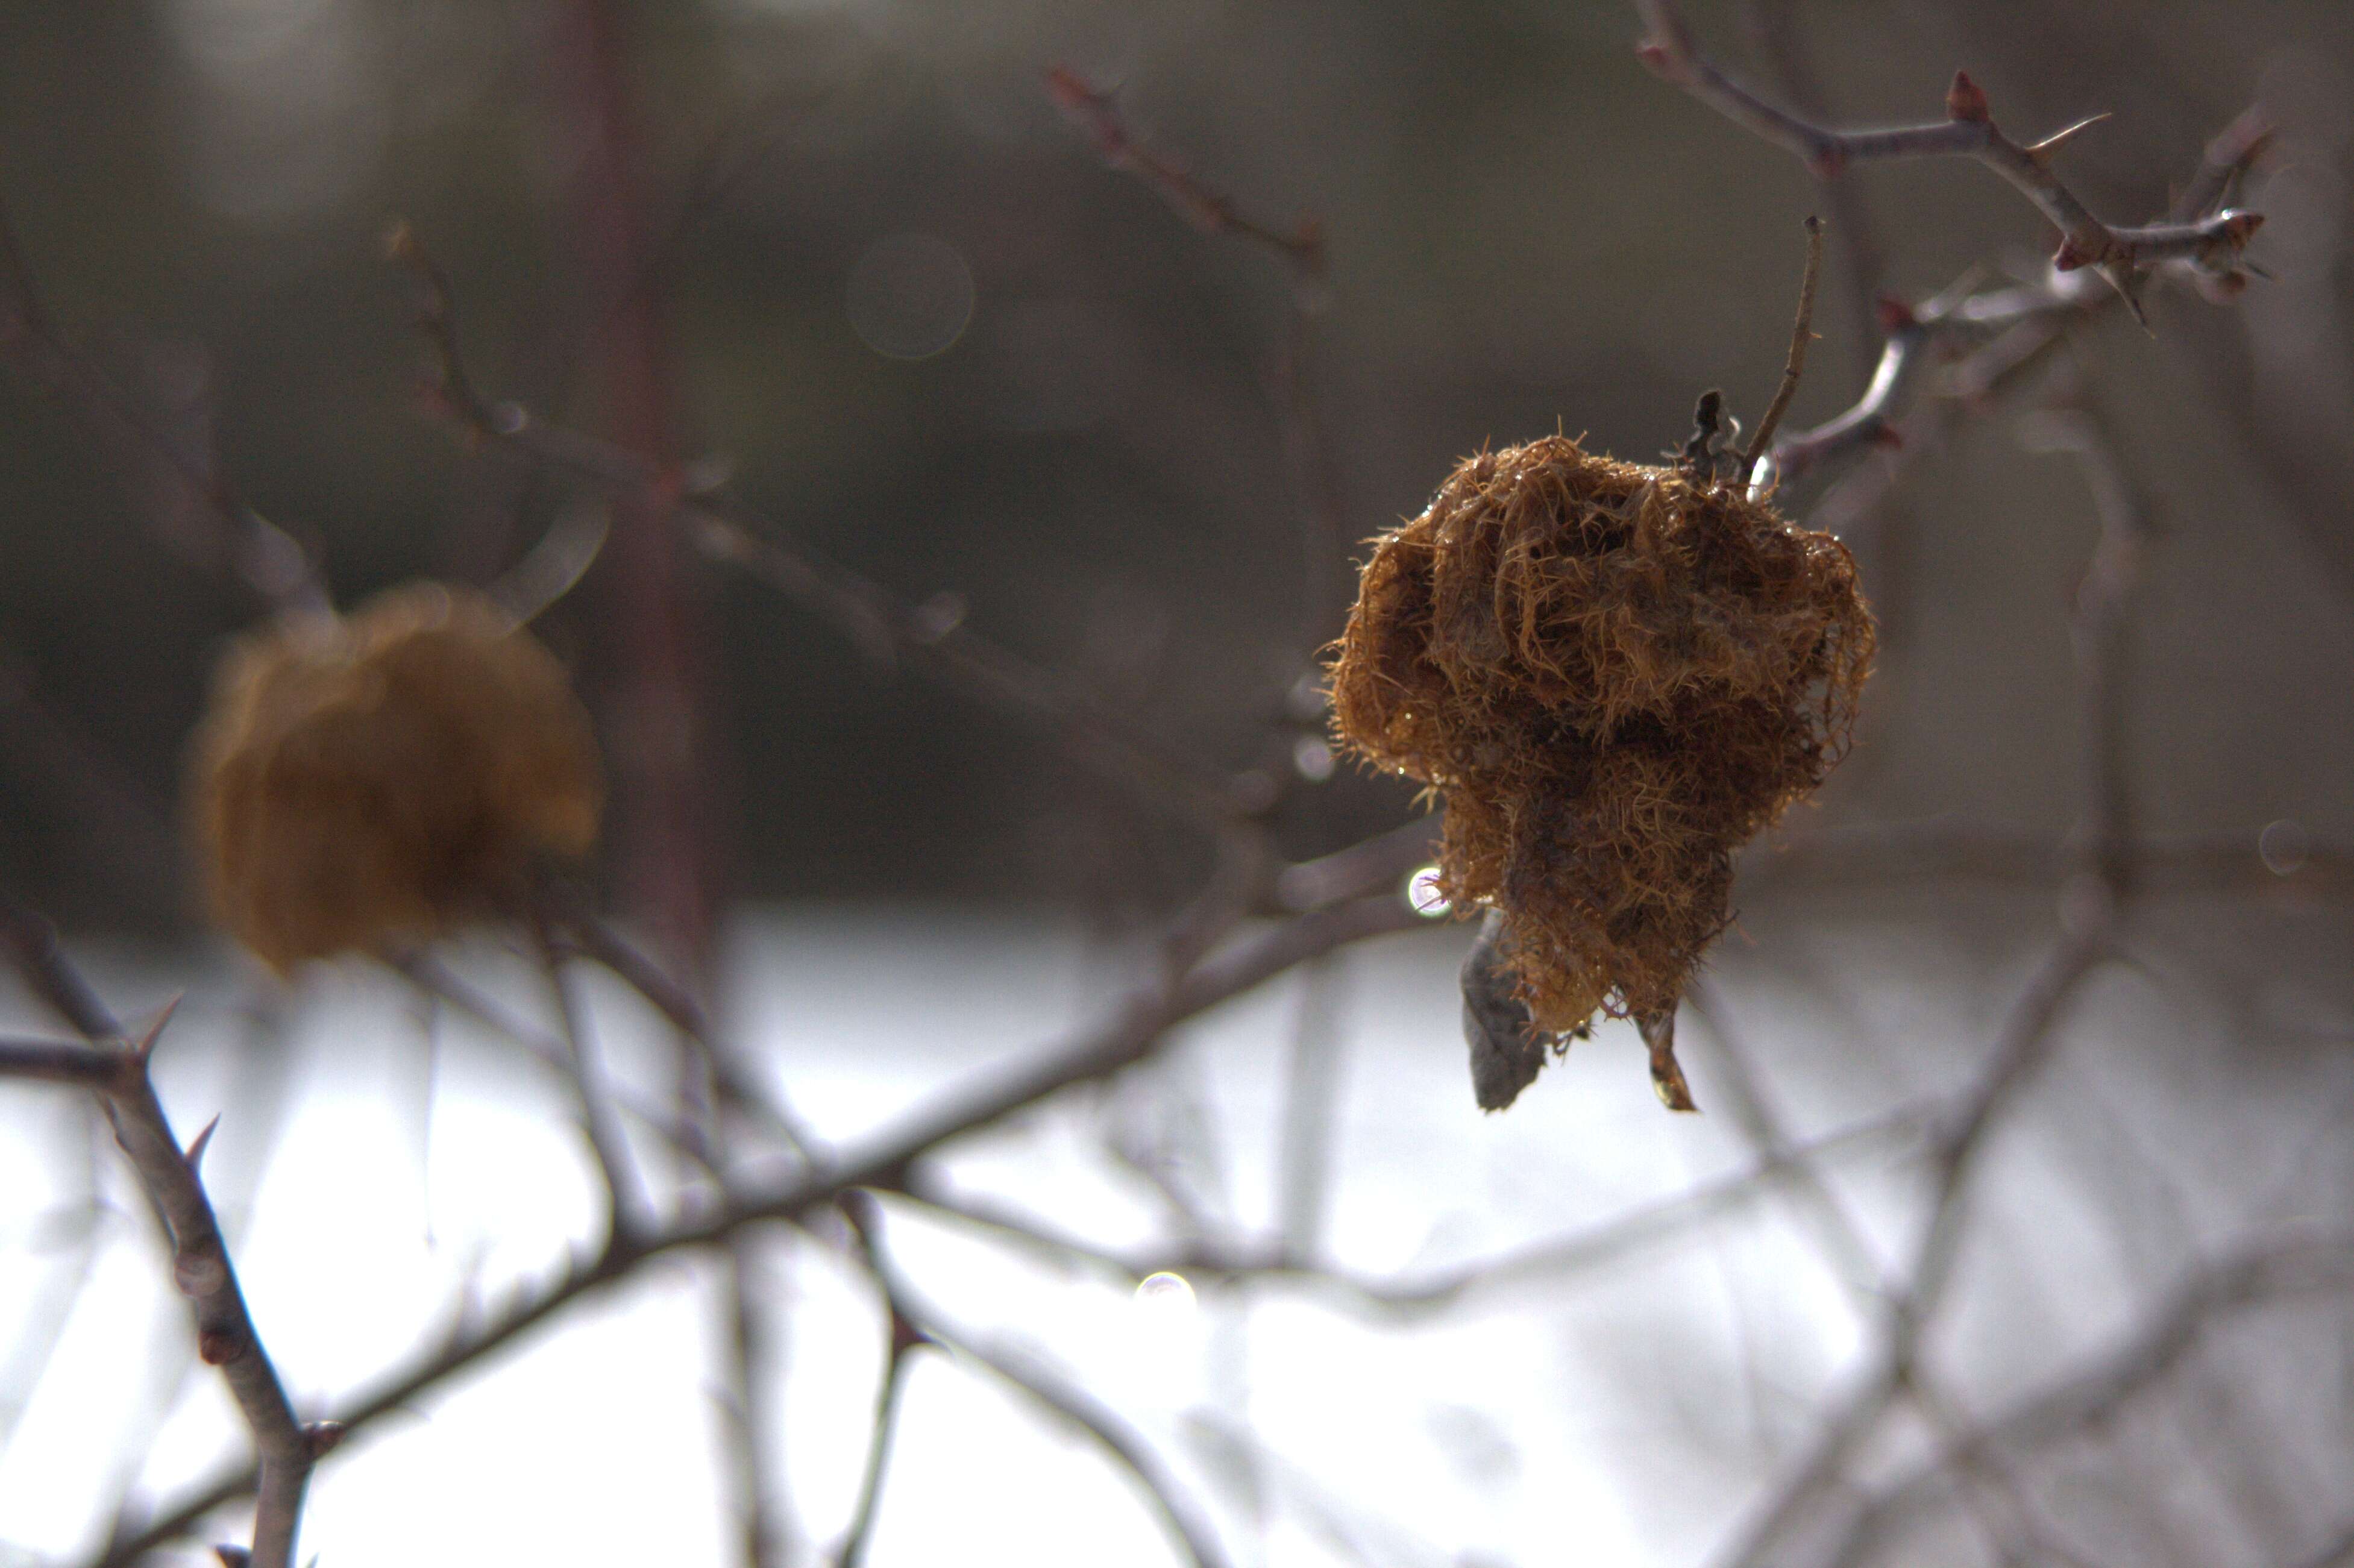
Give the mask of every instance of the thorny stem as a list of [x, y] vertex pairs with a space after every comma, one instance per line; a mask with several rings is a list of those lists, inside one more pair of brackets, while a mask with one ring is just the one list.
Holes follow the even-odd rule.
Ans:
[[2139, 298], [2142, 279], [2153, 266], [2182, 261], [2217, 279], [2237, 277], [2243, 270], [2242, 252], [2264, 219], [2261, 214], [2227, 208], [2192, 220], [2127, 228], [2107, 225], [2094, 216], [2052, 171], [2050, 161], [2066, 143], [2105, 116], [2082, 122], [2029, 146], [2015, 143], [1996, 128], [1984, 91], [1964, 72], [1956, 72], [1948, 93], [1945, 122], [1840, 132], [1816, 125], [1765, 101], [1703, 56], [1670, 0], [1636, 0], [1649, 34], [1637, 52], [1655, 72], [1766, 139], [1793, 153], [1821, 178], [1831, 178], [1853, 163], [1932, 156], [1964, 156], [1988, 164], [2022, 193], [2062, 231], [2052, 265], [2062, 272], [2087, 267], [2098, 270], [2146, 323]]
[[129, 1039], [59, 949], [48, 923], [11, 899], [0, 898], [0, 925], [31, 987], [81, 1033], [89, 1044], [0, 1043], [0, 1075], [81, 1085], [98, 1095], [119, 1145], [171, 1244], [173, 1285], [189, 1302], [198, 1357], [218, 1370], [253, 1440], [258, 1460], [252, 1546], [246, 1559], [257, 1568], [291, 1568], [305, 1489], [315, 1460], [342, 1437], [341, 1426], [299, 1421], [251, 1319], [216, 1216], [197, 1171], [209, 1129], [184, 1150], [155, 1092], [150, 1071], [153, 1052], [171, 1013], [168, 1009], [141, 1039]]

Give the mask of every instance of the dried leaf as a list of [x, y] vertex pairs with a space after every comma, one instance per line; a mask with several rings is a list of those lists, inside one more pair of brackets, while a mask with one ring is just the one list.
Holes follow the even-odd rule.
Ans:
[[1696, 1112], [1698, 1108], [1674, 1053], [1674, 1011], [1640, 1014], [1636, 1020], [1640, 1035], [1649, 1050], [1651, 1075], [1656, 1093], [1664, 1106], [1671, 1111]]
[[1508, 1107], [1538, 1075], [1547, 1056], [1547, 1038], [1536, 1027], [1527, 1004], [1518, 994], [1516, 979], [1500, 956], [1502, 916], [1491, 909], [1460, 971], [1463, 1028], [1469, 1053], [1475, 1097], [1481, 1110], [1494, 1111]]

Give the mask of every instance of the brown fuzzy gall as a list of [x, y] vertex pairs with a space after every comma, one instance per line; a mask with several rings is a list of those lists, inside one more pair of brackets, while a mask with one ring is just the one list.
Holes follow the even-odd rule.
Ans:
[[344, 619], [288, 619], [240, 640], [221, 662], [209, 710], [196, 736], [190, 789], [192, 818], [215, 912], [224, 925], [275, 969], [345, 951], [373, 951], [387, 940], [428, 938], [468, 919], [512, 906], [533, 862], [542, 856], [578, 857], [594, 845], [602, 800], [599, 764], [588, 720], [557, 661], [492, 602], [470, 591], [423, 583], [389, 591]]
[[1797, 529], [1768, 506], [1689, 470], [1620, 462], [1557, 436], [1468, 459], [1447, 478], [1424, 514], [1377, 539], [1331, 672], [1335, 726], [1344, 744], [1381, 768], [1420, 780], [1447, 805], [1438, 887], [1461, 913], [1491, 906], [1502, 914], [1500, 959], [1541, 1030], [1581, 1033], [1596, 1014], [1670, 1019], [1703, 949], [1728, 922], [1732, 852], [1818, 785], [1844, 751], [1876, 641], [1849, 551], [1831, 535]]

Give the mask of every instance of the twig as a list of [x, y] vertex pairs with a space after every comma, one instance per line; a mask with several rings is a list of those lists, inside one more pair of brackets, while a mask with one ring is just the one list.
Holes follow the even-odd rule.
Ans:
[[2027, 1394], [1919, 1467], [1879, 1488], [1849, 1521], [1824, 1561], [1828, 1568], [1858, 1568], [1877, 1542], [1935, 1495], [1947, 1467], [2000, 1449], [2028, 1455], [2053, 1442], [2107, 1422], [2128, 1403], [2172, 1374], [2198, 1347], [2206, 1330], [2223, 1317], [2295, 1296], [2339, 1294], [2354, 1280], [2354, 1238], [2337, 1236], [2270, 1245], [2197, 1270], [2157, 1310], [2114, 1350], [2046, 1387]]
[[674, 508], [691, 543], [709, 558], [728, 563], [839, 627], [854, 643], [883, 661], [904, 661], [990, 702], [1042, 721], [1081, 761], [1195, 820], [1214, 827], [1268, 804], [1134, 728], [1112, 708], [965, 627], [961, 609], [938, 601], [914, 607], [715, 491], [690, 491], [679, 471], [637, 451], [537, 419], [520, 405], [486, 401], [465, 370], [451, 281], [407, 223], [394, 225], [386, 243], [389, 258], [411, 270], [421, 285], [417, 323], [437, 366], [428, 400], [472, 439], [513, 446], [549, 468], [625, 498], [656, 493]]
[[[1346, 903], [1257, 932], [1214, 953], [1180, 979], [1148, 986], [1098, 1027], [1029, 1064], [962, 1090], [820, 1171], [743, 1188], [715, 1213], [693, 1215], [573, 1266], [539, 1289], [345, 1403], [339, 1420], [346, 1430], [356, 1430], [410, 1403], [583, 1299], [628, 1278], [652, 1258], [720, 1244], [749, 1225], [801, 1216], [856, 1187], [896, 1189], [915, 1164], [949, 1140], [981, 1129], [1068, 1087], [1110, 1076], [1149, 1057], [1174, 1026], [1324, 951], [1421, 924], [1403, 900], [1393, 895]], [[117, 1568], [186, 1531], [207, 1512], [254, 1487], [254, 1471], [244, 1467], [207, 1484], [108, 1551], [98, 1562]]]
[[1238, 235], [1285, 262], [1292, 281], [1288, 326], [1275, 377], [1274, 397], [1283, 421], [1284, 446], [1301, 511], [1303, 563], [1302, 652], [1312, 652], [1329, 634], [1328, 619], [1337, 608], [1346, 546], [1336, 463], [1316, 401], [1310, 363], [1315, 341], [1314, 320], [1327, 301], [1328, 262], [1320, 221], [1304, 217], [1288, 232], [1246, 216], [1233, 198], [1211, 187], [1136, 136], [1111, 93], [1096, 89], [1070, 68], [1056, 65], [1045, 73], [1049, 95], [1087, 135], [1108, 165], [1132, 174], [1161, 195], [1181, 216], [1205, 233]]
[[251, 1436], [258, 1457], [255, 1516], [249, 1561], [257, 1568], [291, 1568], [304, 1491], [314, 1462], [343, 1436], [332, 1422], [305, 1425], [297, 1417], [253, 1325], [216, 1217], [196, 1171], [211, 1127], [184, 1150], [156, 1095], [149, 1070], [154, 1046], [171, 1015], [168, 1009], [142, 1038], [127, 1038], [60, 950], [46, 923], [10, 901], [0, 917], [34, 987], [69, 1017], [90, 1043], [80, 1045], [31, 1042], [0, 1044], [0, 1075], [80, 1086], [97, 1094], [143, 1195], [170, 1238], [173, 1285], [189, 1301], [199, 1359], [218, 1369]]
[[58, 397], [91, 433], [104, 440], [126, 435], [151, 455], [200, 511], [218, 524], [223, 556], [240, 582], [274, 609], [324, 612], [330, 604], [315, 562], [294, 537], [262, 515], [226, 481], [191, 460], [179, 443], [149, 419], [134, 399], [87, 355], [68, 343], [40, 297], [5, 207], [0, 207], [0, 352], [18, 360]]
[[1902, 1107], [1757, 1159], [1677, 1194], [1647, 1202], [1596, 1224], [1467, 1262], [1396, 1277], [1370, 1277], [1299, 1259], [1278, 1242], [1251, 1243], [1196, 1235], [1179, 1246], [1119, 1251], [1055, 1232], [1031, 1215], [986, 1202], [944, 1194], [928, 1183], [917, 1183], [907, 1196], [938, 1213], [999, 1233], [1021, 1245], [1111, 1271], [1129, 1283], [1156, 1273], [1177, 1272], [1197, 1280], [1292, 1285], [1385, 1315], [1416, 1316], [1449, 1309], [1532, 1285], [1557, 1286], [1562, 1278], [1626, 1260], [1746, 1206], [1781, 1181], [1836, 1155], [1886, 1152], [1934, 1119], [1930, 1107]]
[[1821, 219], [1810, 214], [1804, 222], [1808, 239], [1807, 260], [1786, 367], [1777, 388], [1741, 458], [1741, 472], [1744, 481], [1751, 480], [1797, 390], [1812, 337], [1811, 323], [1823, 248]]
[[1046, 88], [1058, 105], [1087, 132], [1102, 158], [1113, 166], [1131, 171], [1163, 196], [1182, 217], [1208, 234], [1236, 233], [1268, 248], [1294, 266], [1303, 282], [1320, 280], [1326, 268], [1320, 225], [1306, 218], [1288, 233], [1247, 216], [1232, 198], [1209, 187], [1172, 160], [1144, 144], [1131, 133], [1111, 94], [1095, 89], [1075, 71], [1058, 64], [1045, 72]]
[[[1227, 1568], [1228, 1560], [1214, 1531], [1176, 1485], [1164, 1464], [1141, 1437], [1113, 1411], [1076, 1383], [1055, 1377], [1033, 1359], [978, 1340], [949, 1334], [937, 1327], [937, 1315], [917, 1303], [879, 1243], [876, 1206], [862, 1193], [843, 1207], [852, 1215], [868, 1266], [885, 1294], [892, 1324], [892, 1353], [880, 1409], [870, 1481], [890, 1435], [886, 1418], [895, 1406], [907, 1348], [929, 1340], [988, 1370], [1055, 1416], [1090, 1437], [1115, 1462], [1133, 1476], [1193, 1568]], [[842, 1555], [839, 1568], [855, 1568], [863, 1559], [865, 1527], [871, 1523], [872, 1491], [863, 1493], [860, 1523], [852, 1539], [857, 1550]]]
[[1888, 129], [1838, 132], [1817, 126], [1766, 101], [1703, 56], [1670, 0], [1636, 0], [1649, 33], [1637, 52], [1655, 72], [1766, 139], [1793, 153], [1820, 177], [1829, 178], [1855, 163], [1930, 156], [1966, 156], [1988, 164], [2027, 196], [2062, 232], [2052, 265], [2061, 271], [2091, 267], [2107, 280], [2140, 320], [2146, 320], [2138, 297], [2144, 274], [2161, 262], [2181, 262], [2219, 280], [2242, 273], [2243, 249], [2264, 219], [2261, 214], [2230, 208], [2186, 221], [2120, 228], [2097, 219], [2054, 174], [2050, 161], [2066, 143], [2105, 116], [2086, 120], [2027, 146], [2015, 143], [1995, 127], [1984, 91], [1964, 72], [1957, 71], [1947, 94], [1946, 122]]
[[726, 1106], [779, 1136], [803, 1162], [813, 1167], [822, 1163], [822, 1144], [781, 1095], [758, 1080], [716, 1038], [705, 1010], [691, 991], [597, 914], [588, 902], [567, 889], [551, 885], [545, 893], [567, 938], [584, 956], [607, 969], [647, 1001], [700, 1054]]
[[783, 1568], [791, 1561], [790, 1532], [773, 1446], [779, 1428], [767, 1390], [772, 1369], [767, 1364], [769, 1342], [753, 1272], [756, 1262], [748, 1234], [739, 1234], [727, 1244], [726, 1275], [728, 1317], [725, 1353], [737, 1434], [731, 1448], [740, 1519], [743, 1568]]
[[565, 955], [557, 950], [547, 917], [535, 912], [532, 927], [535, 950], [550, 996], [565, 1051], [565, 1067], [580, 1109], [581, 1124], [606, 1194], [608, 1205], [608, 1247], [624, 1252], [647, 1218], [641, 1209], [645, 1196], [612, 1111], [612, 1102], [566, 971]]
[[[1859, 357], [1858, 373], [1868, 375], [1875, 355], [1872, 344], [1886, 271], [1869, 204], [1856, 182], [1835, 176], [1818, 180], [1822, 198], [1829, 209], [1829, 232], [1843, 259], [1852, 344]], [[1750, 31], [1767, 61], [1783, 97], [1800, 116], [1819, 122], [1829, 118], [1825, 91], [1794, 21], [1797, 0], [1750, 0], [1744, 9]]]

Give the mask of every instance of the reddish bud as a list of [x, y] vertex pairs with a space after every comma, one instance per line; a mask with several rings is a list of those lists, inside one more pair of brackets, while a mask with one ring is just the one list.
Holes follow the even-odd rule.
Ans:
[[239, 1336], [228, 1330], [214, 1328], [200, 1331], [197, 1340], [197, 1354], [207, 1365], [218, 1366], [226, 1363], [237, 1354], [239, 1344]]
[[1882, 294], [1875, 300], [1874, 308], [1877, 324], [1883, 334], [1893, 334], [1918, 323], [1917, 315], [1910, 304], [1894, 294]]
[[1893, 450], [1902, 449], [1905, 443], [1903, 434], [1893, 425], [1883, 422], [1873, 432], [1873, 444]]
[[1636, 50], [1638, 58], [1645, 66], [1662, 78], [1673, 79], [1675, 75], [1672, 54], [1666, 47], [1655, 42], [1646, 41], [1638, 45]]
[[1991, 119], [1988, 101], [1984, 91], [1965, 71], [1957, 70], [1946, 96], [1946, 108], [1951, 120], [1984, 122]]

